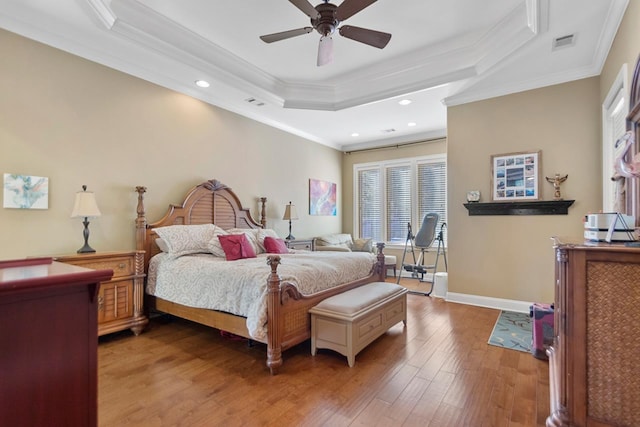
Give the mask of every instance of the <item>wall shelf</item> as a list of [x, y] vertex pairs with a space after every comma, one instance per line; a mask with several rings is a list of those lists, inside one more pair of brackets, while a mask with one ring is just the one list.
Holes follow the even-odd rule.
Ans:
[[506, 202], [485, 202], [465, 203], [464, 206], [469, 210], [469, 216], [486, 215], [564, 215], [568, 214], [568, 209], [574, 202], [574, 200], [560, 200], [558, 201], [553, 200], [549, 201], [528, 201]]

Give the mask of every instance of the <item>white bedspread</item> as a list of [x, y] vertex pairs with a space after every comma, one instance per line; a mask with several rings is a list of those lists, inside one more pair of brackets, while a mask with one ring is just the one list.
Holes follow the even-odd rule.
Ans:
[[[152, 258], [150, 262], [146, 292], [169, 301], [192, 307], [218, 310], [246, 317], [248, 330], [252, 337], [262, 341], [266, 340], [267, 304], [267, 279], [270, 273], [270, 268], [267, 264], [267, 254], [261, 254], [256, 258], [229, 261], [209, 254], [176, 255], [161, 253]], [[376, 261], [375, 255], [363, 252], [300, 252], [281, 255], [281, 263], [277, 270], [283, 282], [289, 282], [296, 286], [303, 295], [309, 295], [325, 289], [359, 279], [369, 275]]]

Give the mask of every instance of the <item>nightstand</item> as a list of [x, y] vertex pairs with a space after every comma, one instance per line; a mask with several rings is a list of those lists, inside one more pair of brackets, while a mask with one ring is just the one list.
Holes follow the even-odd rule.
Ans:
[[285, 240], [286, 245], [289, 249], [314, 251], [315, 249], [314, 243], [314, 239], [297, 239], [293, 240]]
[[118, 251], [116, 252], [103, 252], [57, 256], [54, 260], [65, 263], [92, 269], [113, 269], [113, 276], [111, 280], [100, 283], [100, 287], [98, 295], [98, 336], [130, 328], [135, 335], [139, 334], [149, 321], [144, 314], [143, 302], [144, 298], [144, 251]]

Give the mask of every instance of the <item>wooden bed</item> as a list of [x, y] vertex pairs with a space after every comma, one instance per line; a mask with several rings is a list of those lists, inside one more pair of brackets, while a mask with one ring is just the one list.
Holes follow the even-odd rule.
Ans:
[[[154, 228], [172, 225], [214, 224], [224, 229], [237, 228], [266, 228], [265, 211], [266, 198], [260, 198], [261, 216], [259, 223], [253, 219], [248, 209], [243, 208], [236, 194], [227, 186], [216, 180], [209, 180], [192, 188], [186, 195], [181, 205], [170, 205], [166, 214], [156, 222], [148, 223], [145, 213], [144, 198], [146, 187], [140, 186], [136, 187], [138, 197], [136, 227], [136, 249], [145, 251], [144, 260], [144, 272], [148, 272], [150, 258], [160, 252], [155, 242], [157, 237]], [[276, 255], [270, 255], [267, 261], [271, 268], [271, 273], [266, 278], [268, 289], [267, 312], [267, 340], [263, 343], [267, 345], [267, 359], [266, 364], [272, 374], [276, 374], [282, 363], [282, 352], [287, 349], [310, 338], [310, 316], [307, 311], [323, 299], [370, 282], [383, 281], [385, 273], [384, 264], [383, 243], [377, 243], [377, 263], [368, 277], [341, 285], [309, 296], [304, 296], [291, 284], [281, 281], [277, 271], [281, 258]], [[246, 318], [213, 310], [188, 307], [159, 298], [147, 295], [147, 307], [182, 318], [251, 339], [246, 324]]]

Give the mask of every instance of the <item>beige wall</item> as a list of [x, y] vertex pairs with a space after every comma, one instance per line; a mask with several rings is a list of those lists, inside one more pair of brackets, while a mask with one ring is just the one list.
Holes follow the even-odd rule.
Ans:
[[[448, 287], [451, 292], [524, 301], [553, 301], [554, 263], [551, 236], [581, 236], [583, 215], [601, 207], [599, 78], [590, 78], [573, 82], [448, 108], [448, 182], [449, 264]], [[483, 201], [490, 201], [490, 155], [541, 149], [541, 200], [553, 199], [553, 187], [543, 178], [557, 173], [569, 175], [568, 179], [561, 188], [564, 199], [576, 199], [568, 215], [534, 216], [469, 216], [463, 205], [467, 190], [480, 189]]]
[[[343, 203], [344, 207], [342, 225], [344, 232], [353, 233], [354, 227], [354, 218], [353, 203], [354, 191], [353, 166], [356, 164], [432, 155], [446, 153], [446, 139], [440, 139], [421, 143], [389, 148], [359, 151], [344, 154], [342, 164], [343, 188]], [[385, 248], [385, 253], [397, 256], [397, 264], [400, 266], [404, 247], [393, 246]], [[433, 264], [433, 257], [425, 259], [425, 264]], [[438, 271], [444, 271], [444, 263], [439, 264]]]
[[[553, 254], [549, 237], [553, 235], [582, 237], [582, 215], [601, 209], [601, 106], [623, 63], [628, 63], [629, 85], [640, 48], [637, 25], [640, 20], [640, 2], [630, 1], [627, 9], [600, 76], [579, 81], [450, 108], [448, 112], [448, 175], [449, 255], [449, 291], [477, 295], [526, 301], [551, 301], [553, 297]], [[576, 200], [566, 216], [500, 216], [470, 217], [462, 206], [467, 189], [481, 189], [484, 200], [488, 200], [490, 172], [489, 155], [538, 148], [542, 150], [542, 174], [548, 176], [557, 172], [570, 175], [562, 187], [564, 198]], [[553, 195], [551, 184], [542, 181], [543, 199], [551, 199]]]
[[629, 85], [631, 85], [631, 79], [638, 56], [640, 52], [640, 37], [638, 37], [638, 22], [640, 22], [640, 2], [630, 0], [622, 22], [620, 26], [601, 73], [600, 97], [603, 102], [623, 63], [627, 63], [628, 67]]
[[91, 221], [90, 243], [97, 251], [134, 248], [135, 185], [147, 186], [147, 215], [150, 220], [160, 219], [169, 203], [180, 203], [187, 189], [208, 179], [215, 178], [232, 187], [257, 218], [259, 196], [268, 197], [268, 225], [282, 236], [287, 236], [288, 223], [282, 220], [285, 204], [290, 200], [297, 205], [301, 219], [293, 223], [293, 234], [300, 238], [340, 231], [343, 217], [312, 217], [308, 215], [308, 178], [335, 181], [341, 189], [341, 152], [303, 139], [119, 72], [7, 32], [0, 30], [0, 51], [3, 57], [0, 75], [0, 172], [42, 176], [50, 178], [49, 210], [0, 209], [0, 259], [73, 252], [83, 245], [80, 219], [69, 219], [75, 193], [85, 184], [95, 192], [102, 216]]

